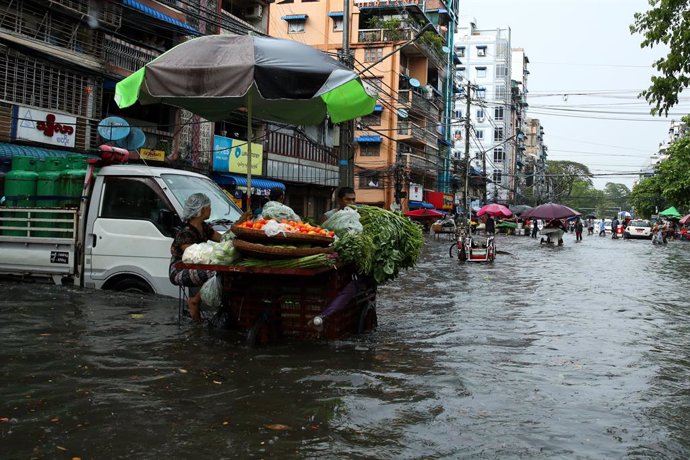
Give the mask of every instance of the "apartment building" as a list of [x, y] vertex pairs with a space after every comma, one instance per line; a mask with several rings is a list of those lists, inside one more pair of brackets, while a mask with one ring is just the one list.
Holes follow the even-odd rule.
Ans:
[[531, 118], [526, 118], [525, 145], [525, 165], [523, 170], [524, 176], [524, 184], [523, 195], [529, 198], [528, 200], [533, 204], [540, 204], [547, 201], [546, 190], [547, 190], [546, 177], [546, 162], [548, 155], [548, 148], [544, 141], [545, 131], [539, 119]]
[[[447, 176], [449, 136], [445, 112], [452, 88], [452, 73], [447, 72], [453, 55], [446, 45], [454, 28], [453, 11], [457, 11], [457, 1], [431, 0], [427, 1], [415, 0], [405, 2], [394, 0], [353, 0], [349, 6], [349, 47], [353, 66], [367, 84], [377, 89], [380, 99], [374, 113], [357, 121], [355, 126], [354, 143], [355, 186], [358, 202], [387, 207], [398, 205], [403, 209], [425, 206], [425, 192], [438, 192], [444, 185], [439, 184], [439, 177]], [[344, 19], [343, 2], [291, 0], [271, 4], [270, 35], [302, 42], [342, 58]]]
[[[465, 117], [469, 117], [472, 127], [470, 135], [470, 160], [472, 166], [480, 169], [488, 182], [481, 197], [473, 196], [473, 208], [483, 202], [498, 201], [507, 203], [512, 184], [510, 166], [513, 162], [513, 151], [510, 144], [514, 134], [514, 120], [512, 114], [512, 91], [511, 74], [512, 70], [511, 37], [511, 28], [479, 29], [475, 19], [468, 23], [460, 26], [454, 40], [456, 53], [462, 63], [455, 66], [456, 78], [466, 88], [462, 97], [456, 99], [452, 123], [455, 128], [455, 138], [464, 136], [461, 126], [464, 122]], [[454, 152], [458, 158], [462, 155], [457, 144]], [[470, 98], [470, 108], [467, 114], [466, 97]]]

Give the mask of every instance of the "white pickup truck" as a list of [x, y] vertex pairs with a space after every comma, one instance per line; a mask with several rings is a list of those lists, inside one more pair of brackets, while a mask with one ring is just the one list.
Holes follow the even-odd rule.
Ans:
[[76, 209], [52, 208], [0, 208], [0, 273], [25, 276], [49, 276], [58, 284], [69, 282], [85, 287], [178, 296], [178, 288], [169, 282], [170, 247], [184, 202], [191, 193], [204, 192], [212, 201], [212, 215], [209, 220], [213, 224], [228, 225], [240, 217], [241, 211], [211, 179], [203, 175], [182, 170], [135, 165], [114, 165], [101, 167], [91, 181], [93, 165], [89, 165], [80, 207]]

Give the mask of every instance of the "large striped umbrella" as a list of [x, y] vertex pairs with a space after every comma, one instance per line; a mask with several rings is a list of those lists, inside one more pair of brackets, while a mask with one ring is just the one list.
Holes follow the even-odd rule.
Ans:
[[328, 115], [332, 122], [337, 123], [373, 113], [377, 95], [364, 85], [356, 73], [325, 53], [309, 46], [295, 41], [259, 36], [224, 34], [199, 37], [182, 43], [163, 54], [116, 85], [115, 101], [120, 108], [129, 107], [138, 101], [143, 104], [163, 103], [185, 109], [211, 121], [219, 121], [227, 118], [234, 110], [245, 109], [248, 116], [248, 191], [251, 185], [251, 122], [253, 117], [296, 125], [315, 125], [324, 121]]

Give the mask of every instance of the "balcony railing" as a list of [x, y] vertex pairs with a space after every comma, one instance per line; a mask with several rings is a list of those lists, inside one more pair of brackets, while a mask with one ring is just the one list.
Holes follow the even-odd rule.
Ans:
[[404, 29], [359, 29], [358, 41], [362, 43], [385, 42], [406, 41], [412, 39], [416, 31], [410, 28]]
[[398, 153], [403, 156], [403, 160], [407, 167], [413, 170], [428, 172], [437, 172], [438, 160], [429, 156], [424, 154], [408, 153]]
[[131, 44], [125, 41], [109, 35], [104, 35], [104, 47], [105, 61], [112, 66], [129, 71], [133, 72], [141, 68], [149, 62], [162, 54], [161, 52]]
[[332, 148], [316, 145], [303, 138], [297, 137], [289, 134], [277, 132], [270, 132], [266, 137], [263, 144], [264, 152], [270, 153], [331, 165], [338, 165], [338, 160], [337, 156]]
[[400, 8], [404, 8], [405, 6], [416, 5], [422, 8], [425, 0], [354, 0], [355, 6], [362, 7], [385, 7]]

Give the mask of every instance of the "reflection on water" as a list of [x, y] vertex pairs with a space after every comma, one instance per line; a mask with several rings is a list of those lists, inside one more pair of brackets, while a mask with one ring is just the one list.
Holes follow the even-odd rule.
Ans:
[[176, 300], [39, 285], [4, 282], [0, 311], [0, 362], [0, 439], [4, 458], [204, 458], [497, 458], [687, 458], [690, 454], [690, 330], [687, 302], [690, 244], [674, 243], [658, 248], [645, 241], [616, 241], [592, 236], [579, 244], [568, 234], [564, 248], [541, 247], [529, 237], [498, 237], [499, 256], [495, 264], [471, 263], [460, 265], [447, 257], [448, 242], [428, 241], [420, 267], [379, 290], [379, 331], [363, 337], [332, 343], [296, 343], [255, 350], [245, 348], [237, 335], [224, 336], [186, 322], [178, 329]]

